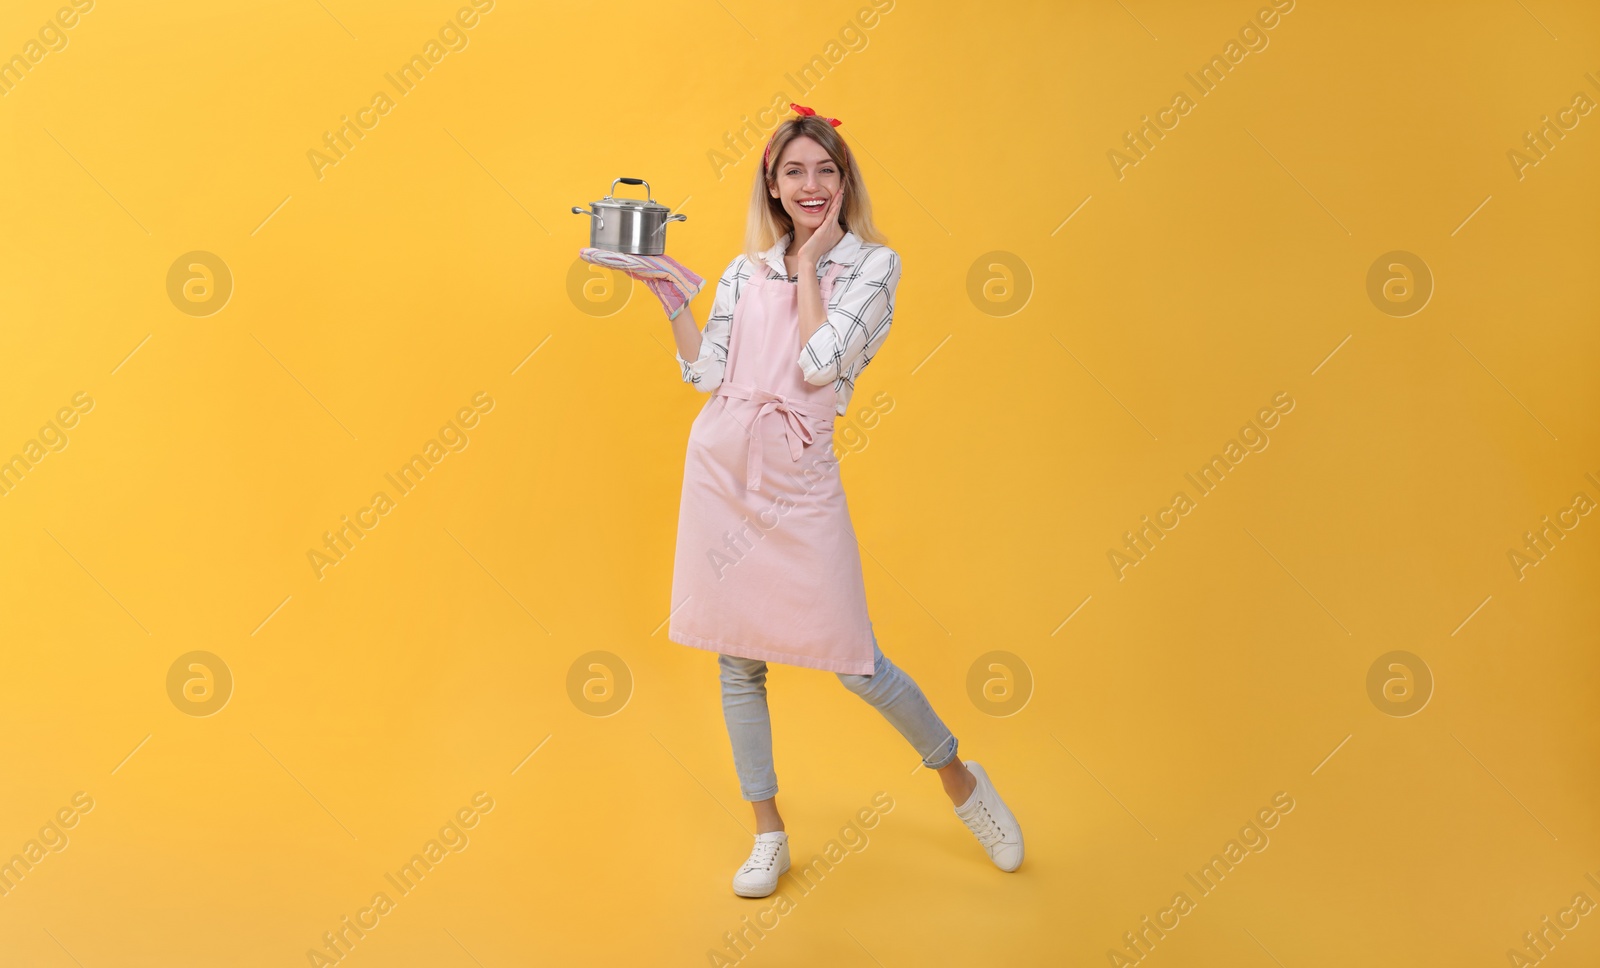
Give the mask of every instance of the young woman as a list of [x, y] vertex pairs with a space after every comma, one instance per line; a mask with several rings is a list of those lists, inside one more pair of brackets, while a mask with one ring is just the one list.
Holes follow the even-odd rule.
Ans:
[[867, 614], [861, 562], [832, 446], [833, 417], [845, 413], [858, 376], [884, 341], [891, 321], [901, 262], [874, 226], [862, 172], [836, 129], [840, 122], [793, 103], [798, 113], [775, 130], [754, 177], [744, 251], [723, 272], [703, 334], [690, 312], [670, 312], [682, 378], [710, 396], [689, 432], [675, 559], [668, 639], [718, 653], [722, 700], [742, 797], [753, 804], [757, 831], [752, 852], [732, 879], [735, 894], [768, 897], [790, 865], [788, 838], [774, 798], [777, 791], [765, 681], [768, 661], [835, 672], [845, 686], [878, 709], [938, 774], [955, 810], [1001, 870], [1014, 871], [1024, 858], [1020, 828], [979, 764], [956, 757], [957, 739], [934, 712], [919, 686], [881, 652]]

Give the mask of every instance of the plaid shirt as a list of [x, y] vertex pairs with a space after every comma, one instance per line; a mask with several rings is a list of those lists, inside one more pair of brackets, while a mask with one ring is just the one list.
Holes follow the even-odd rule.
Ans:
[[[819, 279], [834, 261], [844, 265], [835, 280], [824, 322], [802, 348], [797, 363], [806, 382], [819, 387], [832, 381], [837, 395], [837, 413], [844, 415], [858, 377], [885, 340], [892, 320], [895, 294], [901, 271], [898, 253], [884, 245], [863, 243], [853, 232], [848, 232], [817, 264]], [[691, 364], [675, 353], [683, 379], [708, 394], [719, 386], [725, 373], [734, 307], [754, 267], [742, 252], [731, 261], [719, 280], [710, 317], [705, 325], [698, 359]], [[762, 255], [767, 278], [791, 282], [782, 259], [793, 233], [787, 234]]]

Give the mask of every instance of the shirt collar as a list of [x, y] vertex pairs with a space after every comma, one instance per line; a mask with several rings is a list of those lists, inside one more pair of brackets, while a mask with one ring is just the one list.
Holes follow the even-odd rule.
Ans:
[[[837, 262], [849, 265], [853, 264], [860, 252], [862, 245], [861, 240], [852, 232], [847, 231], [828, 253], [822, 256], [818, 265], [819, 269], [831, 262]], [[762, 254], [763, 261], [775, 272], [785, 277], [789, 276], [783, 259], [793, 235], [790, 231]]]

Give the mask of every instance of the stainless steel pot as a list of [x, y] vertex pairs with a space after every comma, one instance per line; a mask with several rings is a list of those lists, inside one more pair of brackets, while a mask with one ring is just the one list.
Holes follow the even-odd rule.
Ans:
[[[662, 255], [664, 251], [664, 228], [671, 221], [687, 221], [685, 214], [669, 214], [669, 207], [653, 201], [648, 183], [642, 179], [624, 177], [615, 179], [607, 196], [592, 203], [592, 210], [574, 205], [572, 213], [590, 215], [591, 221], [590, 246], [615, 252], [637, 255]], [[645, 186], [648, 199], [614, 198], [613, 194], [618, 183]]]

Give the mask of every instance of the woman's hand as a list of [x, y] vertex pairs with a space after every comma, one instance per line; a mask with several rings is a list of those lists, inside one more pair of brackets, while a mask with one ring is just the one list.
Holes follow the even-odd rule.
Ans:
[[823, 222], [800, 248], [799, 258], [802, 263], [814, 267], [843, 237], [844, 231], [839, 218], [842, 211], [843, 184], [834, 195], [825, 211]]
[[614, 252], [593, 247], [585, 247], [580, 250], [580, 258], [590, 263], [618, 271], [647, 286], [661, 303], [669, 319], [674, 319], [701, 288], [704, 282], [701, 277], [668, 255], [646, 256]]

